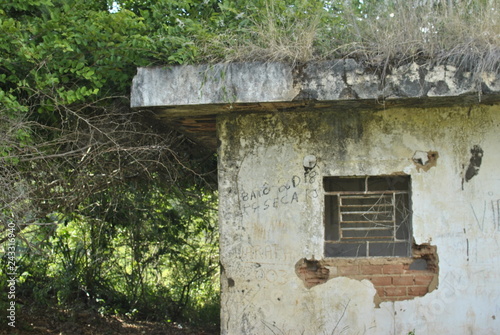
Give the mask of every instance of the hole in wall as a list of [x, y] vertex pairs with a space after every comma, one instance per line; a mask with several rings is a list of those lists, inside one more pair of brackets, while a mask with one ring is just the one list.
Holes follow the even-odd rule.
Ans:
[[421, 169], [425, 172], [426, 172], [431, 168], [436, 166], [437, 164], [437, 160], [439, 157], [439, 155], [437, 151], [427, 151], [429, 152], [421, 151], [416, 151], [413, 156], [412, 159], [417, 168], [417, 172]]
[[295, 270], [297, 275], [308, 289], [324, 283], [330, 279], [344, 277], [359, 280], [370, 280], [376, 291], [373, 298], [375, 307], [379, 307], [381, 302], [407, 300], [424, 296], [438, 288], [439, 268], [439, 260], [436, 246], [425, 243], [419, 245], [414, 243], [412, 247], [411, 257], [380, 257], [326, 258], [322, 260], [310, 260], [303, 258], [296, 263]]
[[295, 270], [297, 275], [304, 283], [305, 287], [309, 289], [317, 285], [325, 283], [329, 278], [330, 273], [329, 269], [325, 267], [322, 261], [316, 260], [310, 260], [303, 258], [296, 263]]

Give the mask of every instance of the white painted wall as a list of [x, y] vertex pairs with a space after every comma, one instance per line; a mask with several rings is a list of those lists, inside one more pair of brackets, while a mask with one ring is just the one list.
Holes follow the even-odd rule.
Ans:
[[[219, 151], [219, 171], [221, 260], [224, 270], [222, 274], [222, 334], [407, 334], [414, 329], [416, 334], [500, 334], [500, 105], [486, 107], [434, 109], [387, 110], [376, 112], [318, 111], [311, 110], [289, 113], [232, 115], [218, 116]], [[412, 177], [413, 230], [416, 243], [429, 242], [437, 247], [439, 259], [439, 287], [423, 297], [399, 302], [384, 302], [376, 309], [373, 299], [375, 291], [370, 281], [340, 277], [307, 290], [295, 273], [295, 264], [302, 258], [323, 259], [323, 205], [322, 176], [391, 174], [404, 171]], [[470, 148], [479, 144], [485, 152], [479, 173], [467, 183], [461, 180], [471, 158]], [[431, 150], [439, 152], [438, 165], [426, 172], [417, 170], [411, 159], [415, 152]], [[317, 166], [305, 176], [303, 161], [308, 154], [317, 157]]]

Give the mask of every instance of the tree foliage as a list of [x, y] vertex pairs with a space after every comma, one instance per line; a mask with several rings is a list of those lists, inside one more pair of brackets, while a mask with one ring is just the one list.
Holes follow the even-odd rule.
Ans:
[[[128, 96], [131, 81], [137, 67], [163, 62], [176, 52], [175, 47], [155, 52], [153, 30], [165, 25], [147, 26], [144, 18], [129, 10], [110, 12], [107, 1], [20, 0], [2, 4], [0, 8], [0, 132], [0, 221], [3, 227], [0, 241], [5, 249], [9, 240], [9, 225], [16, 225], [16, 262], [19, 281], [17, 296], [19, 306], [28, 300], [42, 304], [55, 304], [67, 308], [91, 308], [104, 314], [118, 314], [164, 321], [188, 320], [210, 315], [206, 322], [217, 323], [217, 233], [215, 213], [216, 199], [214, 178], [215, 160], [212, 153], [204, 150], [175, 131], [156, 124], [148, 111], [130, 111]], [[6, 281], [7, 256], [2, 257], [2, 280]], [[6, 302], [6, 292], [2, 292], [2, 303]]]

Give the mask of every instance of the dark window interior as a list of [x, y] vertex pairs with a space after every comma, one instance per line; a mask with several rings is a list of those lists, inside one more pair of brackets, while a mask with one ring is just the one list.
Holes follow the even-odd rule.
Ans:
[[395, 176], [327, 177], [323, 179], [325, 194], [325, 257], [367, 257], [374, 256], [397, 257], [395, 256], [406, 257], [410, 255], [411, 230], [411, 223], [410, 176]]

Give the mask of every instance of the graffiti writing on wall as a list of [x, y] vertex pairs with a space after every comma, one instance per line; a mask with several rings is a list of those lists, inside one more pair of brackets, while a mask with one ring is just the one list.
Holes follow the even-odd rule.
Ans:
[[245, 244], [240, 247], [239, 253], [244, 260], [250, 260], [253, 262], [272, 264], [278, 264], [287, 261], [289, 257], [285, 252], [283, 248], [276, 244], [254, 245]]
[[279, 285], [283, 285], [287, 283], [290, 276], [290, 274], [284, 269], [272, 269], [258, 268], [255, 273], [255, 279], [258, 281], [263, 281], [267, 282], [271, 284]]
[[[471, 205], [472, 212], [474, 216], [477, 225], [481, 232], [491, 231], [500, 232], [500, 199], [494, 199], [496, 200], [484, 201], [482, 208], [478, 208]], [[491, 214], [491, 221], [485, 219], [490, 216], [488, 215]]]
[[468, 273], [462, 270], [455, 269], [446, 274], [440, 282], [439, 287], [424, 305], [419, 305], [418, 310], [418, 315], [422, 316], [418, 321], [416, 328], [415, 326], [416, 333], [431, 333], [432, 329], [429, 328], [430, 323], [435, 321], [442, 317], [443, 314], [449, 312], [450, 307], [457, 303], [457, 299], [464, 296], [468, 287], [470, 284], [470, 279]]
[[[241, 262], [248, 264], [248, 266], [244, 267], [249, 272], [244, 276], [258, 282], [282, 285], [288, 282], [288, 278], [291, 277], [290, 270], [284, 263], [288, 262], [290, 257], [280, 245], [276, 244], [266, 244], [254, 245], [243, 243], [234, 250], [234, 253], [240, 257]], [[242, 271], [243, 267], [238, 270]]]
[[264, 182], [261, 186], [251, 190], [242, 190], [239, 195], [242, 213], [247, 215], [255, 212], [271, 210], [296, 204], [309, 198], [317, 198], [319, 195], [317, 188], [314, 187], [318, 178], [318, 174], [315, 170], [301, 177], [295, 174], [283, 183], [279, 183], [275, 185]]

